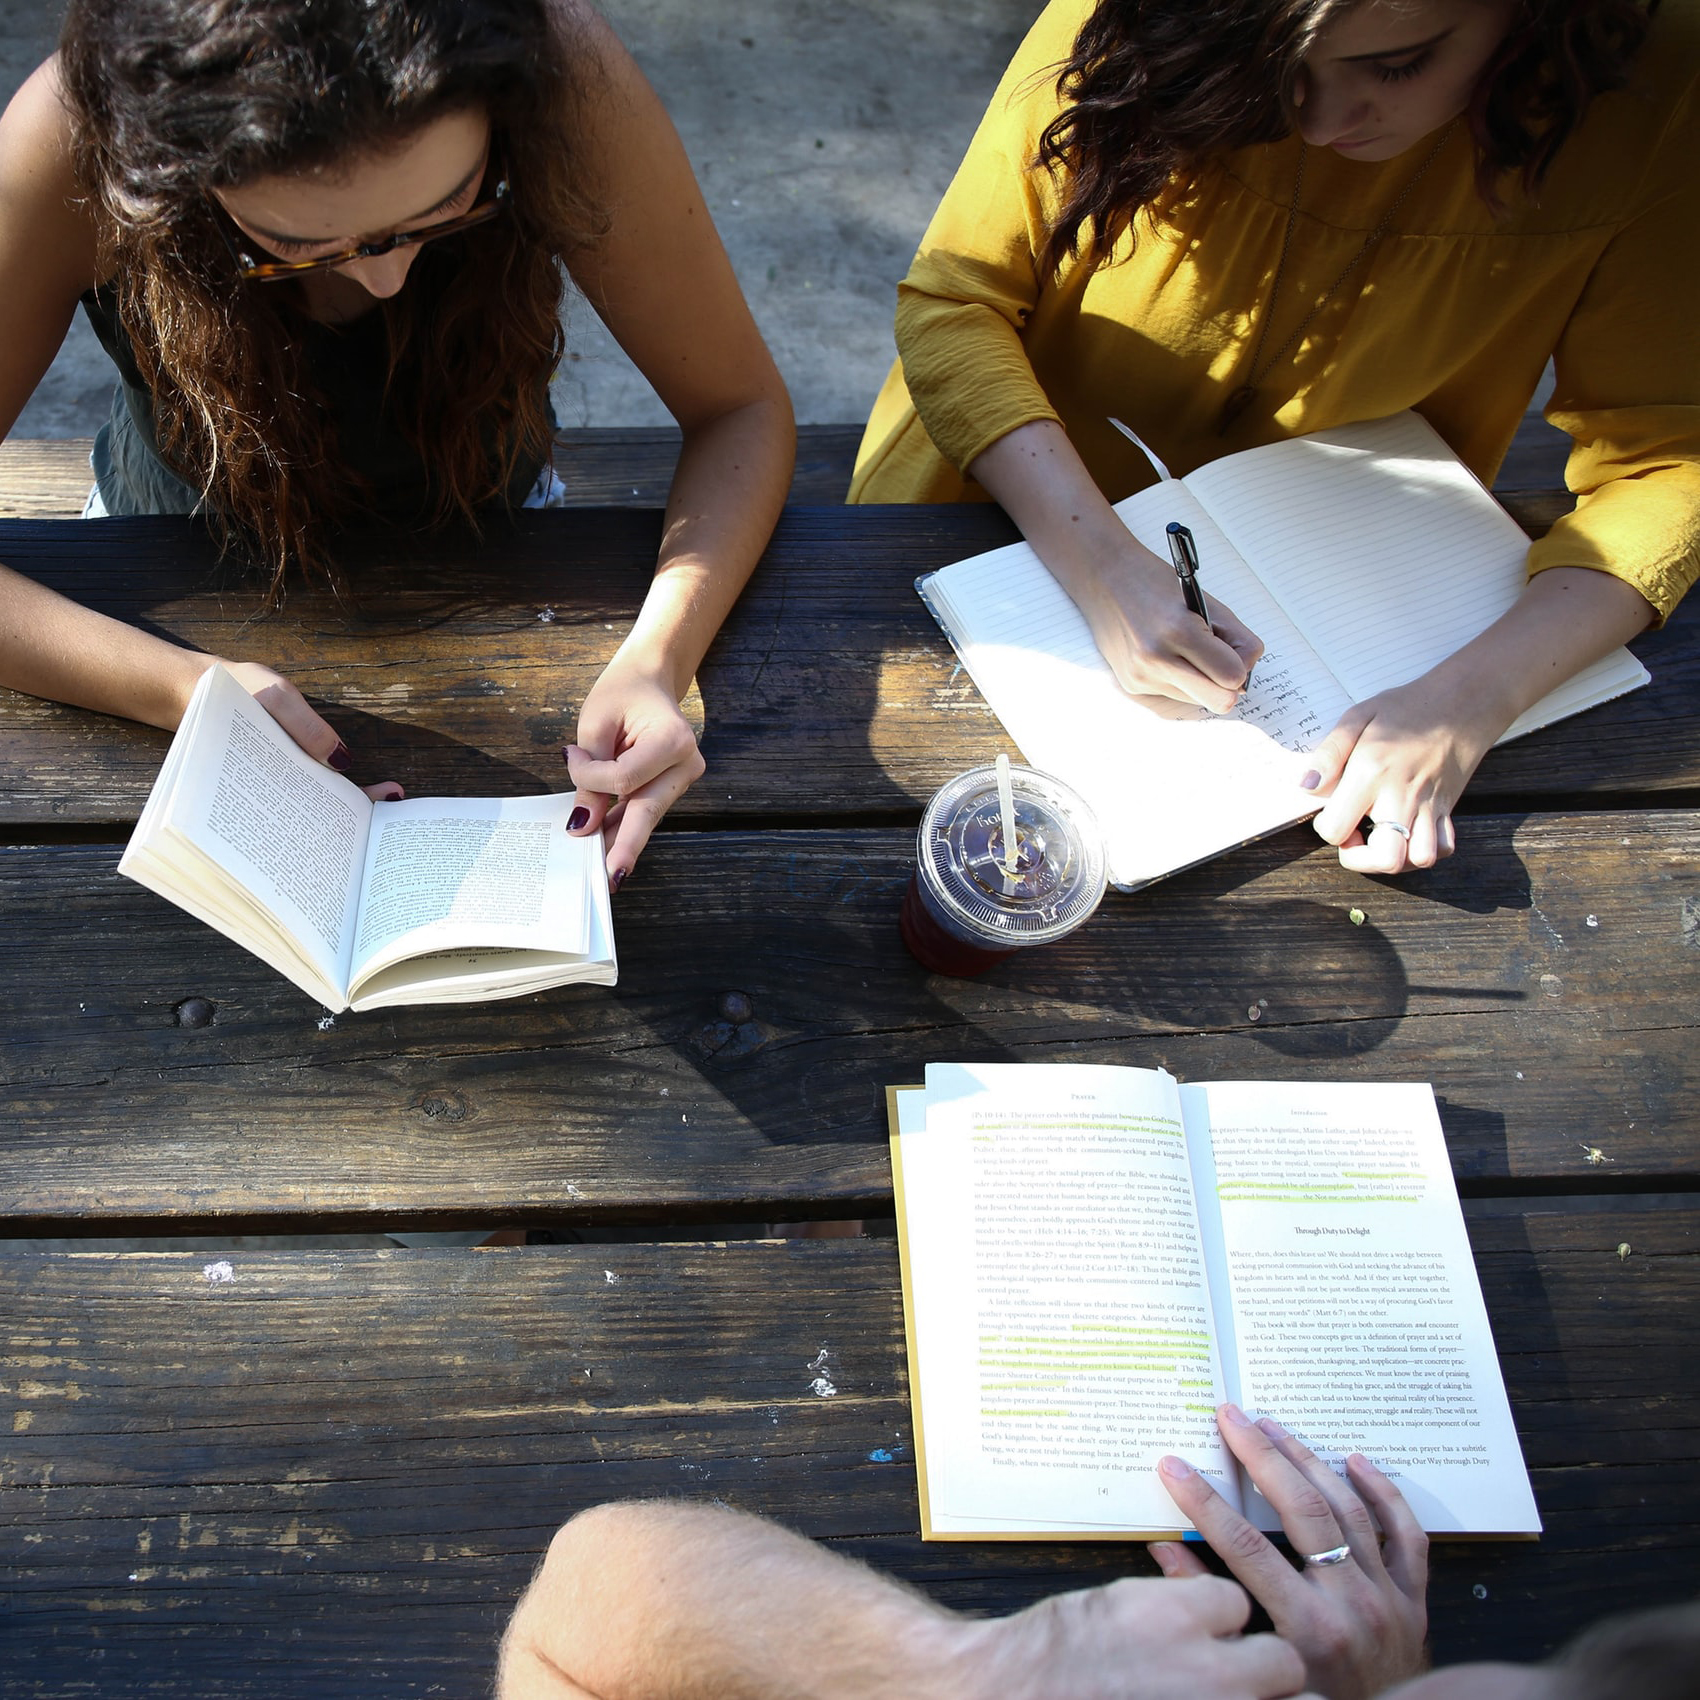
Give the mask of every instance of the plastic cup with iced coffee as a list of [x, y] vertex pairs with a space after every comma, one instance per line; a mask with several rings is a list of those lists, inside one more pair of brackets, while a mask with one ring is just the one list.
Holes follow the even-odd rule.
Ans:
[[1016, 951], [1060, 939], [1082, 924], [1096, 910], [1106, 887], [1106, 862], [1099, 830], [1089, 808], [1071, 788], [1050, 776], [1014, 763], [1007, 768], [1013, 833], [1006, 832], [996, 767], [989, 766], [965, 772], [942, 787], [924, 810], [917, 838], [917, 862], [899, 918], [904, 941], [917, 960], [934, 972], [965, 977], [979, 974]]

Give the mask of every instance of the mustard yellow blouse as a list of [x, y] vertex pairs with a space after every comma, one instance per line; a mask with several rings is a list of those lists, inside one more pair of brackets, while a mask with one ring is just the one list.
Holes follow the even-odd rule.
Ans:
[[[900, 502], [986, 499], [960, 469], [1022, 423], [1060, 420], [1103, 493], [1116, 501], [1153, 480], [1145, 460], [1106, 421], [1124, 418], [1178, 474], [1237, 449], [1410, 407], [1422, 413], [1484, 482], [1491, 482], [1550, 355], [1558, 380], [1546, 416], [1575, 439], [1566, 474], [1578, 508], [1530, 549], [1530, 572], [1562, 564], [1604, 569], [1637, 586], [1663, 617], [1700, 573], [1700, 0], [1663, 0], [1627, 88], [1596, 99], [1533, 199], [1506, 185], [1507, 211], [1495, 216], [1475, 192], [1471, 140], [1459, 124], [1399, 210], [1390, 230], [1261, 385], [1259, 399], [1224, 436], [1216, 428], [1224, 399], [1244, 382], [1275, 272], [1303, 145], [1296, 137], [1231, 153], [1207, 169], [1195, 194], [1158, 228], [1142, 217], [1102, 265], [1070, 262], [1051, 280], [1036, 265], [1056, 195], [1047, 175], [1030, 169], [1040, 134], [1057, 111], [1056, 70], [1091, 7], [1087, 0], [1052, 0], [1010, 66], [898, 293], [898, 355], [866, 427], [849, 500]], [[1301, 203], [1264, 353], [1273, 354], [1348, 264], [1431, 150], [1425, 142], [1387, 163], [1354, 162], [1323, 148], [1307, 150]]]

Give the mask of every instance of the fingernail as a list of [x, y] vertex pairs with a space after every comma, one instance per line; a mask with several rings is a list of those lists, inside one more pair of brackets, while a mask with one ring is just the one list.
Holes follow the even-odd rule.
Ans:
[[388, 802], [402, 800], [404, 793], [398, 785], [386, 789], [381, 800]]
[[352, 766], [352, 758], [345, 744], [339, 741], [327, 759], [328, 765], [340, 772], [347, 772]]
[[1219, 1414], [1225, 1421], [1234, 1426], [1241, 1427], [1249, 1427], [1254, 1426], [1244, 1412], [1235, 1403], [1229, 1402], [1219, 1407]]
[[1271, 1417], [1265, 1416], [1258, 1419], [1256, 1426], [1273, 1439], [1289, 1438], [1289, 1432], [1277, 1421]]
[[1193, 1468], [1183, 1460], [1175, 1456], [1166, 1456], [1160, 1460], [1159, 1468], [1162, 1473], [1176, 1480], [1185, 1480], [1196, 1474]]
[[617, 893], [627, 875], [628, 870], [622, 869], [617, 869], [609, 876], [609, 885], [610, 893]]
[[560, 753], [564, 764], [570, 765], [570, 756], [574, 746], [568, 745], [562, 745]]
[[1175, 1553], [1163, 1543], [1152, 1543], [1148, 1549], [1153, 1559], [1165, 1575], [1172, 1575], [1177, 1561]]
[[1321, 777], [1320, 773], [1314, 769], [1305, 773], [1299, 782], [1301, 787], [1308, 791], [1315, 790], [1320, 785]]
[[585, 826], [589, 819], [589, 810], [582, 805], [574, 808], [569, 817], [567, 827], [568, 832], [577, 832]]

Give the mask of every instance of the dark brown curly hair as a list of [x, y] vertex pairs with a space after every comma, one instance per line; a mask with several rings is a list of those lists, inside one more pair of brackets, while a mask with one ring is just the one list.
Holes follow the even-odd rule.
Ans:
[[[1101, 0], [1077, 37], [1055, 83], [1062, 110], [1043, 133], [1034, 166], [1049, 172], [1060, 189], [1060, 204], [1042, 260], [1050, 272], [1083, 250], [1101, 260], [1139, 211], [1183, 194], [1210, 158], [1244, 146], [1281, 140], [1293, 127], [1292, 90], [1302, 62], [1326, 26], [1351, 8], [1356, 0]], [[1518, 19], [1483, 72], [1467, 115], [1477, 149], [1477, 186], [1487, 204], [1498, 209], [1497, 183], [1509, 171], [1533, 189], [1596, 95], [1622, 85], [1658, 0], [1524, 0]]]
[[60, 44], [60, 74], [75, 126], [74, 165], [95, 217], [101, 275], [116, 285], [120, 321], [151, 393], [161, 454], [200, 493], [215, 527], [270, 568], [275, 599], [291, 564], [326, 568], [328, 529], [359, 514], [363, 490], [339, 453], [335, 425], [301, 358], [302, 311], [294, 284], [242, 284], [212, 191], [386, 150], [448, 112], [481, 108], [491, 120], [492, 154], [514, 185], [511, 213], [473, 231], [422, 247], [402, 291], [381, 303], [389, 349], [389, 411], [429, 471], [425, 509], [435, 521], [472, 516], [505, 493], [523, 459], [546, 460], [552, 439], [546, 388], [562, 354], [561, 306], [567, 257], [597, 234], [601, 222], [577, 172], [578, 51], [549, 0], [70, 0]]

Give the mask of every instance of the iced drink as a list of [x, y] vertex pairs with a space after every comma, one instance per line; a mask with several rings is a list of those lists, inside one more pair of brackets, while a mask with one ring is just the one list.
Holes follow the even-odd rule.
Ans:
[[1012, 872], [1007, 866], [996, 771], [990, 766], [962, 774], [940, 790], [925, 809], [917, 837], [917, 862], [899, 918], [904, 941], [914, 956], [931, 971], [958, 976], [976, 976], [1018, 949], [1064, 937], [1094, 913], [1106, 886], [1106, 865], [1101, 838], [1089, 809], [1073, 790], [1052, 777], [1022, 766], [1011, 767], [1016, 829]]

